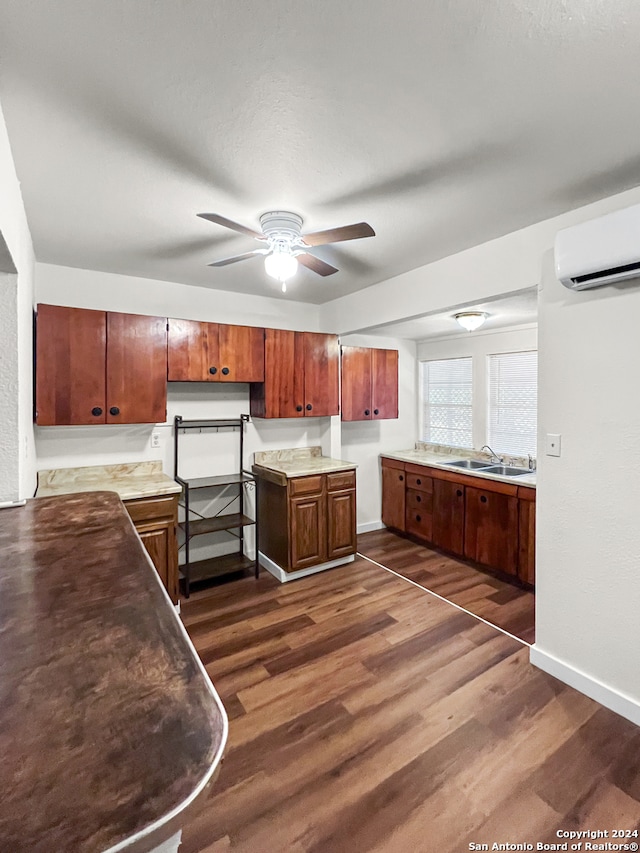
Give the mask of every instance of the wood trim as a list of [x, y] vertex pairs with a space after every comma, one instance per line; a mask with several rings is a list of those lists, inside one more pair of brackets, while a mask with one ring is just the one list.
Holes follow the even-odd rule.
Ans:
[[534, 487], [519, 486], [517, 495], [519, 499], [523, 500], [532, 501], [536, 502], [536, 488]]
[[386, 457], [381, 457], [381, 461], [382, 467], [393, 468], [405, 471], [406, 466], [405, 462], [390, 458]]

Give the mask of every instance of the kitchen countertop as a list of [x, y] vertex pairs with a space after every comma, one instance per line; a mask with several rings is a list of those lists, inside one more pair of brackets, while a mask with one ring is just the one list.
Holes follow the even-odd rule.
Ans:
[[181, 493], [181, 486], [162, 472], [162, 462], [157, 460], [143, 462], [98, 466], [44, 470], [38, 473], [37, 497], [46, 497], [64, 494], [93, 491], [115, 491], [123, 501], [152, 496], [176, 494]]
[[357, 464], [347, 461], [334, 459], [323, 455], [321, 447], [315, 446], [306, 448], [296, 448], [283, 450], [255, 452], [253, 471], [258, 474], [265, 469], [279, 475], [283, 479], [319, 474], [351, 470], [356, 470]]
[[0, 752], [3, 756], [0, 789], [0, 836], [2, 849], [35, 853], [54, 851], [150, 850], [180, 827], [181, 813], [204, 790], [220, 760], [227, 736], [228, 717], [117, 495], [108, 491], [27, 500], [26, 506], [0, 510], [0, 600], [3, 604], [0, 637]]
[[478, 459], [483, 458], [484, 454], [470, 452], [466, 455], [444, 452], [438, 452], [417, 448], [416, 449], [387, 452], [382, 452], [380, 456], [414, 464], [425, 465], [482, 479], [489, 479], [521, 486], [536, 487], [536, 471], [530, 473], [514, 476], [505, 476], [492, 473], [484, 473], [479, 470], [465, 469], [453, 467], [447, 463], [467, 458], [473, 458]]

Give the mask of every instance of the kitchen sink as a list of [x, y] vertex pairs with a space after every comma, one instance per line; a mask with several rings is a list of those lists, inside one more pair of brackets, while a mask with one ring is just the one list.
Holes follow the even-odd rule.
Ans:
[[442, 463], [449, 466], [467, 469], [479, 470], [480, 469], [486, 469], [492, 464], [489, 462], [470, 459], [460, 460], [446, 463]]
[[483, 468], [483, 473], [497, 474], [503, 476], [518, 476], [531, 473], [528, 468], [519, 468], [501, 464]]

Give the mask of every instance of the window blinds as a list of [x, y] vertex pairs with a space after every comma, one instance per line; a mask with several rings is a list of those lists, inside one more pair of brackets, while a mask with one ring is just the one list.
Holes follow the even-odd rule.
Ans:
[[537, 428], [537, 351], [496, 354], [488, 356], [489, 382], [489, 410], [488, 443], [495, 452], [524, 456], [528, 454], [536, 456]]
[[466, 448], [472, 448], [472, 359], [470, 357], [421, 362], [422, 424], [422, 440], [434, 443]]

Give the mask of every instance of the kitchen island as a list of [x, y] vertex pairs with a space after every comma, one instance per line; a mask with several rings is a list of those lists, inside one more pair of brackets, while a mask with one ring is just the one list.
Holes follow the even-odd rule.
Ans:
[[193, 805], [213, 777], [226, 743], [228, 722], [223, 707], [149, 559], [118, 496], [112, 492], [92, 492], [29, 500], [25, 506], [0, 511], [0, 748], [2, 756], [2, 780], [0, 784], [0, 835], [3, 849], [12, 851], [93, 853], [106, 850], [150, 851], [176, 834], [184, 819], [184, 810]]

